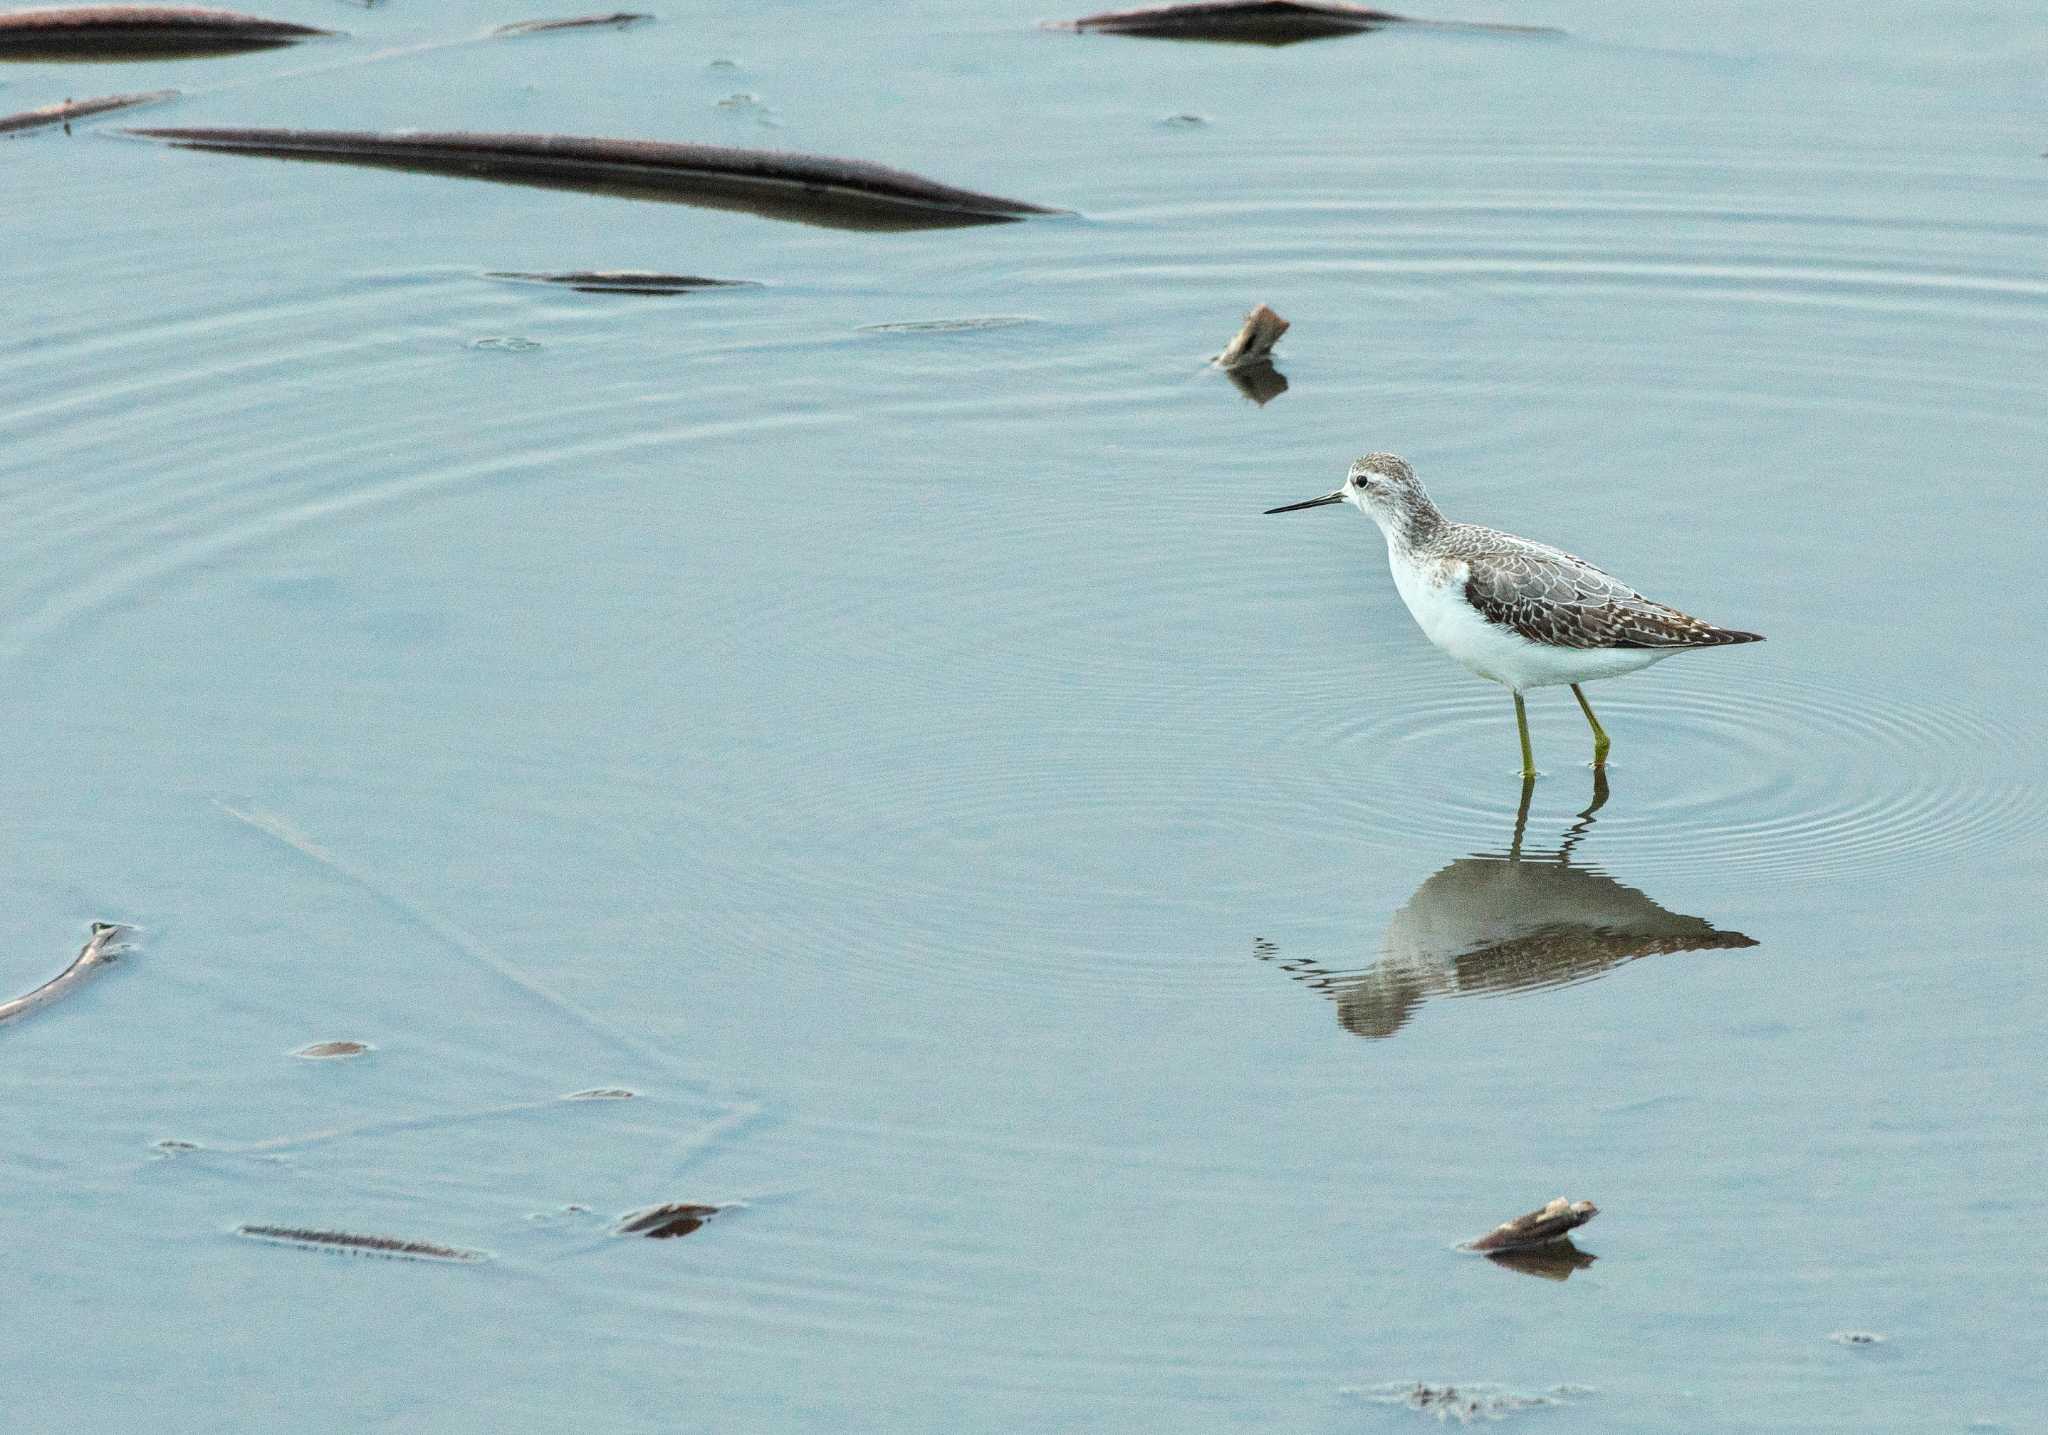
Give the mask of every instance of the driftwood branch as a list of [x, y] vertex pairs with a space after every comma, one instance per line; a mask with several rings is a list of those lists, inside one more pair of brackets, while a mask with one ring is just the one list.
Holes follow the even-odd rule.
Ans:
[[174, 89], [149, 92], [113, 95], [83, 100], [68, 100], [0, 118], [0, 134], [11, 135], [58, 125], [68, 126], [73, 121], [108, 112], [162, 101], [176, 96], [179, 92]]
[[1290, 323], [1264, 304], [1260, 304], [1248, 313], [1241, 329], [1225, 349], [1214, 357], [1213, 364], [1226, 370], [1245, 367], [1268, 360], [1274, 346], [1290, 327]]
[[116, 923], [93, 922], [90, 937], [74, 960], [56, 977], [25, 995], [0, 1005], [0, 1025], [14, 1021], [56, 1001], [74, 989], [96, 970], [114, 961], [125, 949], [123, 941], [132, 928]]
[[1559, 1196], [1540, 1208], [1501, 1224], [1486, 1234], [1466, 1244], [1466, 1249], [1487, 1253], [1528, 1249], [1560, 1240], [1570, 1231], [1585, 1224], [1598, 1214], [1598, 1208], [1590, 1201], [1571, 1202]]
[[490, 34], [497, 37], [508, 37], [586, 28], [624, 28], [651, 20], [653, 16], [643, 13], [616, 12], [609, 14], [553, 19], [539, 19], [510, 23], [496, 27]]

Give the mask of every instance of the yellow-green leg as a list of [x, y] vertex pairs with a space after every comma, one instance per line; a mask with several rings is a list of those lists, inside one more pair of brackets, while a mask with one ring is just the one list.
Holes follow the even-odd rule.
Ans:
[[1591, 728], [1594, 739], [1594, 758], [1592, 766], [1596, 769], [1602, 769], [1611, 747], [1610, 740], [1598, 721], [1579, 685], [1572, 683], [1571, 688]]
[[1532, 780], [1538, 775], [1535, 768], [1531, 741], [1526, 716], [1525, 700], [1520, 692], [1513, 692], [1522, 758], [1522, 776], [1525, 781]]

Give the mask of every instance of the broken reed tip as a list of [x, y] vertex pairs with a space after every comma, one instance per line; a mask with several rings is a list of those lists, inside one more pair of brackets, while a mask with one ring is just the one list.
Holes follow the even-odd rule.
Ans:
[[615, 1235], [639, 1235], [654, 1239], [669, 1239], [691, 1234], [720, 1213], [722, 1206], [690, 1203], [670, 1203], [632, 1211], [621, 1217], [615, 1228]]
[[241, 1224], [234, 1229], [236, 1234], [249, 1239], [304, 1248], [401, 1259], [475, 1263], [490, 1260], [489, 1253], [427, 1241], [326, 1229], [281, 1226], [265, 1224]]
[[1218, 367], [1228, 369], [1254, 364], [1266, 360], [1277, 342], [1291, 327], [1290, 323], [1262, 302], [1248, 313], [1240, 330], [1227, 347], [1211, 361]]
[[1598, 1207], [1590, 1201], [1572, 1202], [1559, 1196], [1542, 1207], [1496, 1226], [1493, 1230], [1467, 1243], [1465, 1249], [1480, 1252], [1494, 1252], [1524, 1249], [1560, 1240], [1570, 1231], [1585, 1224], [1598, 1214]]

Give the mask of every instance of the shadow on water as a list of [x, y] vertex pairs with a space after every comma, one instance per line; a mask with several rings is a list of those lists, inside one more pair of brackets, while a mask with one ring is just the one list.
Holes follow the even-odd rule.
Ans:
[[1559, 1240], [1526, 1249], [1488, 1253], [1487, 1260], [1493, 1265], [1548, 1280], [1562, 1282], [1576, 1272], [1594, 1264], [1598, 1257], [1580, 1248], [1567, 1237]]
[[1340, 971], [1307, 960], [1283, 960], [1272, 942], [1256, 942], [1254, 953], [1335, 1002], [1341, 1026], [1365, 1038], [1384, 1038], [1395, 1034], [1429, 996], [1503, 995], [1587, 981], [1640, 956], [1755, 947], [1758, 942], [1742, 933], [1719, 930], [1707, 919], [1671, 912], [1642, 892], [1574, 859], [1574, 848], [1584, 839], [1610, 794], [1605, 774], [1596, 772], [1592, 801], [1552, 849], [1530, 852], [1524, 844], [1534, 781], [1524, 782], [1511, 843], [1505, 853], [1478, 853], [1452, 862], [1425, 880], [1387, 924], [1380, 961], [1360, 971]]
[[1261, 407], [1288, 391], [1289, 382], [1270, 360], [1262, 360], [1256, 363], [1225, 370], [1226, 375], [1241, 395]]

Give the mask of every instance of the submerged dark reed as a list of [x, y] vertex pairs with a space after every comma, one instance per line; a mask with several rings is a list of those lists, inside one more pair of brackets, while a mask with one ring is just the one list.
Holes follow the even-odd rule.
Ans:
[[235, 1229], [237, 1234], [251, 1239], [306, 1248], [399, 1259], [427, 1260], [460, 1263], [476, 1263], [490, 1259], [488, 1253], [431, 1242], [329, 1230], [244, 1223]]

